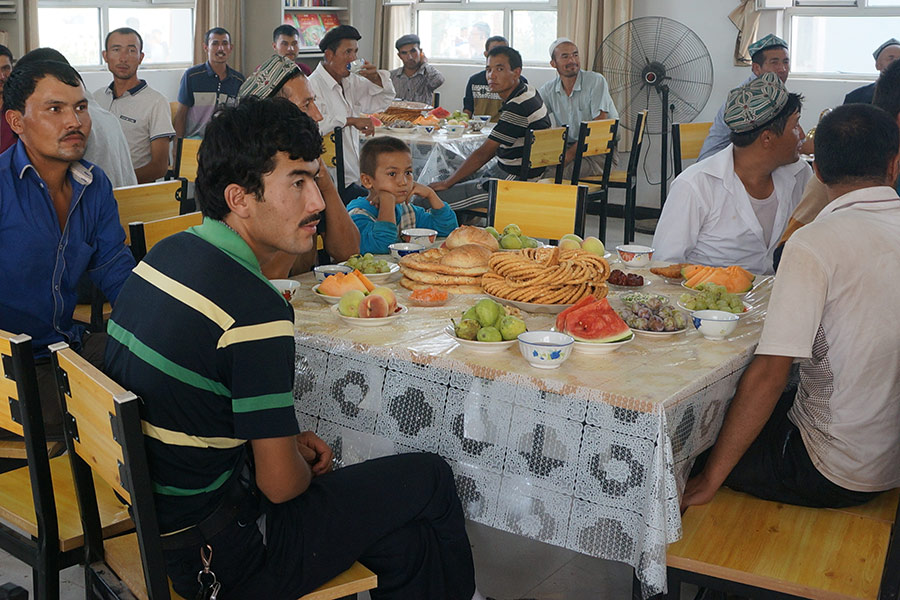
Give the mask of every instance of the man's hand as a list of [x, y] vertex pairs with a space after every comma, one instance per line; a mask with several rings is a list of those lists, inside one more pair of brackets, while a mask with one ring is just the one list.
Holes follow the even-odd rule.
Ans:
[[374, 124], [370, 117], [348, 117], [346, 120], [347, 125], [355, 127], [365, 136], [370, 136], [374, 134]]
[[373, 64], [366, 60], [365, 60], [363, 65], [358, 74], [363, 77], [369, 80], [376, 85], [380, 87], [383, 87], [380, 75], [378, 74], [377, 67]]
[[420, 50], [419, 54], [420, 58], [419, 65], [427, 63], [427, 58], [423, 50]]
[[445, 180], [442, 181], [438, 181], [428, 184], [428, 187], [437, 192], [447, 190], [452, 186]]
[[681, 512], [683, 513], [689, 506], [706, 504], [712, 500], [720, 486], [710, 481], [706, 476], [705, 470], [694, 477], [690, 478], [686, 484], [685, 488], [681, 501]]
[[327, 444], [312, 431], [306, 431], [297, 435], [297, 443], [298, 449], [304, 459], [310, 466], [312, 471], [315, 476], [321, 475], [332, 470], [332, 466], [333, 452]]
[[329, 190], [336, 190], [336, 187], [330, 175], [322, 158], [318, 158], [319, 170], [316, 176], [316, 185], [323, 194], [323, 199], [325, 199], [324, 191]]

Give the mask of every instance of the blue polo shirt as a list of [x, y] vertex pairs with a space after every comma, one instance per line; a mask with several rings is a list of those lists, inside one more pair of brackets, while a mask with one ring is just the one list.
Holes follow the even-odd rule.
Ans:
[[110, 181], [99, 167], [85, 161], [72, 162], [68, 175], [73, 192], [65, 228], [61, 231], [52, 200], [43, 181], [29, 159], [23, 141], [19, 141], [0, 156], [0, 329], [15, 333], [25, 333], [31, 336], [36, 357], [46, 356], [48, 344], [64, 341], [76, 349], [80, 348], [84, 327], [74, 324], [72, 318], [77, 299], [76, 285], [85, 272], [113, 303], [135, 263], [127, 247]]
[[185, 137], [203, 137], [206, 125], [219, 105], [236, 105], [238, 93], [245, 78], [241, 73], [226, 65], [226, 76], [224, 80], [220, 80], [208, 62], [188, 68], [182, 77], [178, 94], [178, 102], [189, 107], [185, 128]]

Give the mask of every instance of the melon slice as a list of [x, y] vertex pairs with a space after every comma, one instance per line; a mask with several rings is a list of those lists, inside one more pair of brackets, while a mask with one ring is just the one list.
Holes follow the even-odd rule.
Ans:
[[368, 294], [369, 289], [355, 273], [338, 273], [327, 277], [318, 287], [318, 292], [324, 295], [339, 297], [351, 290], [358, 290]]
[[357, 269], [353, 271], [353, 276], [354, 274], [367, 289], [364, 291], [371, 292], [376, 287], [363, 273]]
[[683, 279], [688, 280], [696, 273], [705, 267], [702, 265], [691, 264], [686, 266], [682, 268], [681, 272]]
[[565, 317], [565, 327], [564, 331], [577, 340], [594, 343], [606, 343], [620, 341], [628, 338], [633, 334], [628, 326], [611, 307], [606, 298], [592, 302], [570, 312]]

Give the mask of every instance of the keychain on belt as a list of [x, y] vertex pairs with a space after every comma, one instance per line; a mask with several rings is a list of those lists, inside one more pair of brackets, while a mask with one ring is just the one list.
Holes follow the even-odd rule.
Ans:
[[216, 600], [221, 585], [217, 580], [215, 573], [210, 570], [213, 552], [211, 545], [207, 544], [200, 548], [201, 561], [203, 566], [197, 577], [200, 588], [194, 600]]

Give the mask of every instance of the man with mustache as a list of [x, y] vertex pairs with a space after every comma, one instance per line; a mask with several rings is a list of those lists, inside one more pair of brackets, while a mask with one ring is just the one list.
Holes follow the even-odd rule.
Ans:
[[168, 166], [170, 140], [175, 134], [172, 124], [170, 107], [166, 98], [137, 76], [137, 71], [143, 60], [143, 39], [137, 31], [131, 28], [125, 27], [111, 31], [106, 38], [103, 56], [114, 79], [107, 87], [96, 90], [92, 96], [97, 103], [117, 116], [128, 141], [131, 157], [138, 183], [148, 183], [165, 176]]
[[245, 78], [242, 74], [226, 64], [234, 48], [228, 31], [221, 27], [214, 27], [205, 34], [204, 49], [209, 57], [207, 62], [190, 68], [183, 74], [177, 98], [179, 105], [174, 118], [174, 127], [177, 137], [203, 137], [206, 125], [219, 105], [236, 105], [238, 92]]
[[0, 156], [0, 329], [31, 335], [37, 365], [38, 385], [48, 437], [62, 438], [62, 417], [47, 346], [63, 340], [94, 364], [102, 367], [106, 334], [87, 334], [72, 318], [77, 296], [76, 283], [85, 272], [113, 304], [134, 264], [119, 218], [110, 182], [101, 169], [82, 159], [91, 125], [86, 94], [79, 74], [67, 64], [56, 61], [30, 61], [15, 68], [3, 88], [5, 119], [19, 138], [15, 146]]

